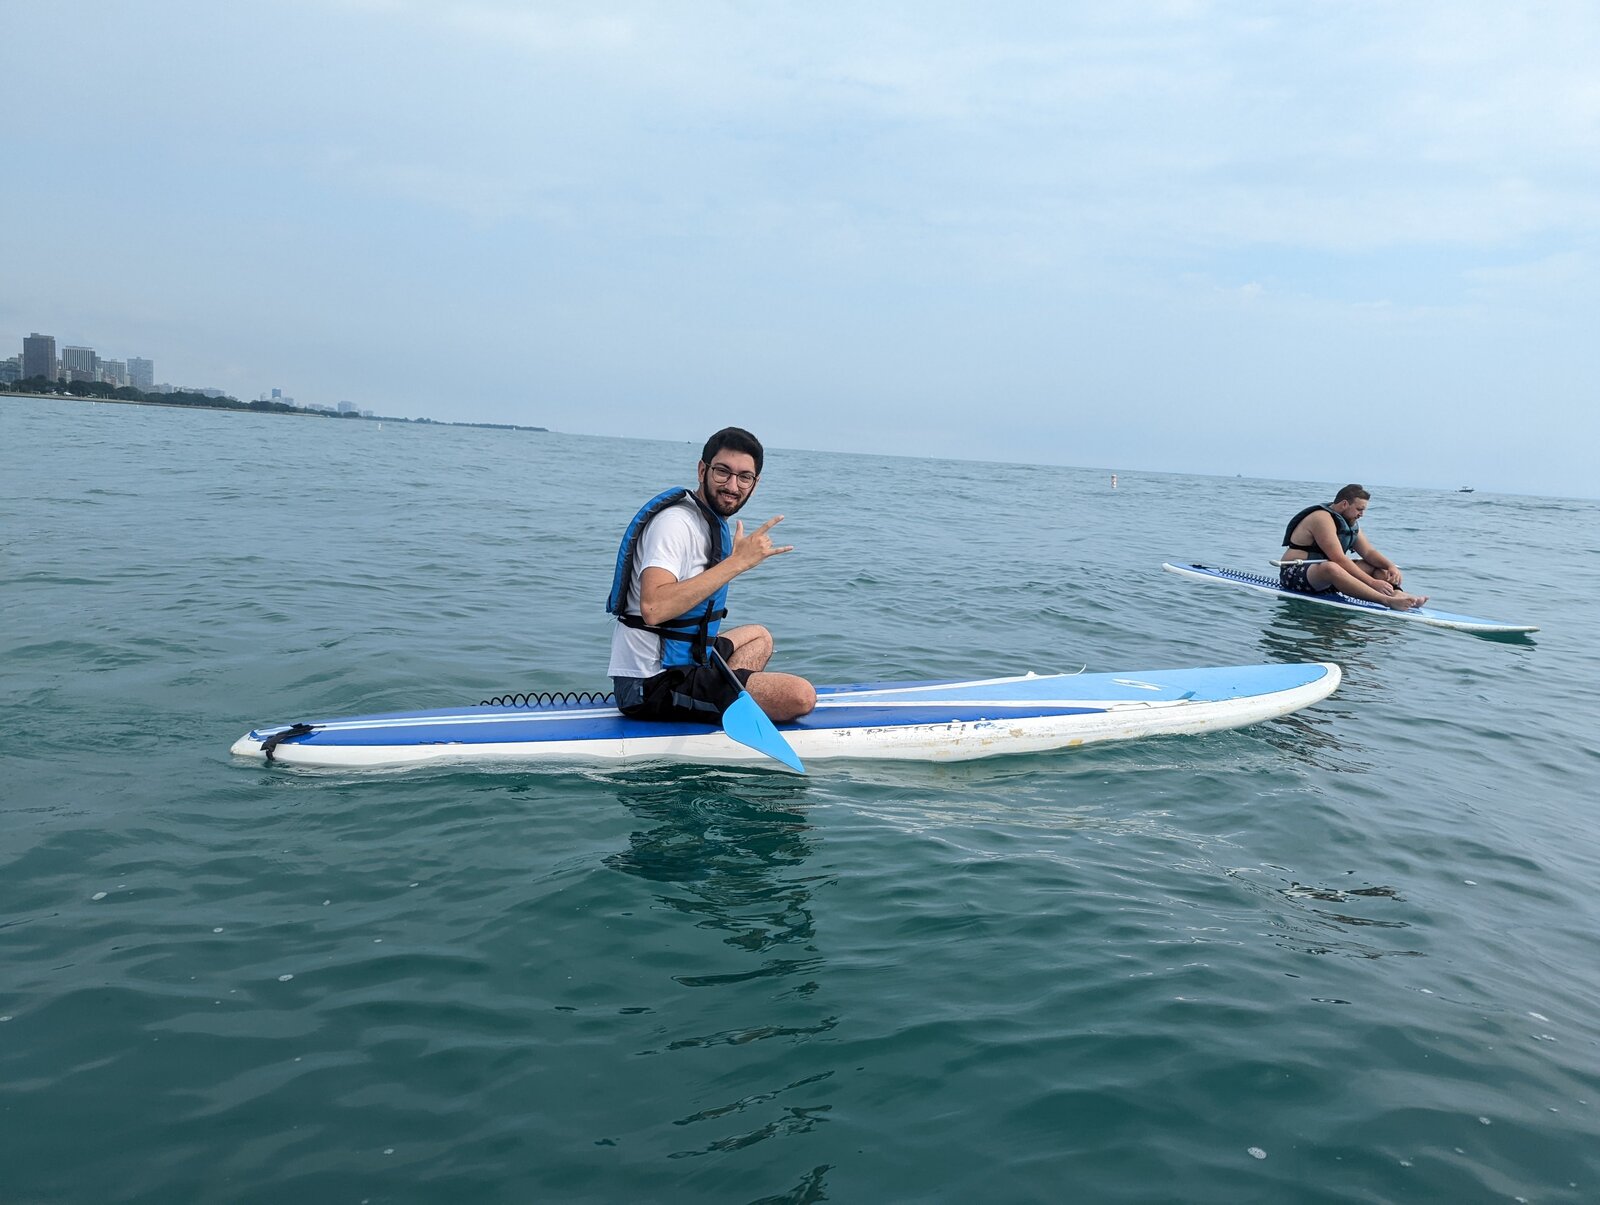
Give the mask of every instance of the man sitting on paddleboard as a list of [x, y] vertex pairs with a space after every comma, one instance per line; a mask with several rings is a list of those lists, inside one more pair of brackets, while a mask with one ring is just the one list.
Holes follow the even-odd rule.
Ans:
[[792, 546], [775, 546], [768, 533], [784, 516], [776, 516], [748, 534], [739, 520], [730, 532], [728, 522], [752, 497], [763, 466], [763, 447], [752, 433], [732, 426], [713, 434], [704, 446], [697, 468], [698, 487], [668, 489], [645, 504], [630, 523], [621, 540], [607, 610], [619, 618], [613, 637], [609, 670], [620, 710], [633, 719], [715, 723], [740, 694], [709, 650], [714, 648], [768, 717], [782, 723], [810, 712], [816, 704], [816, 691], [806, 679], [787, 673], [764, 672], [773, 651], [772, 634], [760, 625], [743, 625], [718, 634], [731, 579], [772, 557], [792, 551]]
[[[1286, 526], [1279, 583], [1286, 590], [1309, 594], [1331, 590], [1400, 610], [1421, 607], [1427, 600], [1426, 596], [1413, 596], [1400, 590], [1402, 575], [1398, 567], [1372, 545], [1358, 525], [1372, 495], [1358, 484], [1348, 484], [1338, 491], [1333, 503], [1312, 505], [1298, 512]], [[1351, 558], [1352, 551], [1361, 557], [1359, 563]]]

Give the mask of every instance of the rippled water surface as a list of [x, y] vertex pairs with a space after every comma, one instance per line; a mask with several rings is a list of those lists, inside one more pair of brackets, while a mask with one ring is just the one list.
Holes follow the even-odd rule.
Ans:
[[752, 517], [781, 513], [794, 552], [739, 580], [733, 614], [777, 631], [780, 666], [825, 682], [1326, 659], [1345, 667], [1341, 691], [1299, 715], [1231, 733], [952, 766], [820, 766], [806, 779], [759, 770], [293, 772], [230, 759], [227, 746], [254, 723], [473, 702], [497, 692], [601, 687], [610, 629], [601, 609], [620, 528], [644, 497], [690, 478], [698, 445], [0, 398], [0, 1198], [8, 1202], [832, 1201], [1592, 1201], [1600, 1199], [1600, 959], [1597, 955], [1600, 503], [1374, 487], [1367, 528], [1440, 608], [1542, 625], [1536, 637], [1500, 642], [1183, 582], [1158, 568], [1179, 558], [1263, 569], [1288, 514], [1360, 471], [1359, 459], [1319, 466], [1320, 483], [1178, 476], [1057, 468], [771, 451]]

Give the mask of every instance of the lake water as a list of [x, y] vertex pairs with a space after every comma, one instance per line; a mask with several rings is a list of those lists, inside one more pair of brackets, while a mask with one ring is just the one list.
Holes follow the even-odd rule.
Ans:
[[1374, 488], [1365, 527], [1439, 608], [1542, 625], [1531, 639], [1495, 641], [1191, 583], [1160, 572], [1163, 559], [1265, 569], [1288, 514], [1360, 473], [1359, 453], [1317, 461], [1315, 483], [1111, 471], [772, 450], [749, 517], [788, 516], [778, 532], [797, 549], [736, 582], [731, 617], [774, 629], [780, 667], [826, 682], [1311, 660], [1339, 661], [1346, 679], [1334, 697], [1297, 715], [1236, 732], [950, 766], [818, 765], [806, 779], [762, 770], [296, 772], [230, 758], [228, 745], [253, 724], [474, 702], [500, 692], [603, 687], [610, 624], [602, 609], [620, 528], [648, 495], [691, 478], [702, 429], [682, 444], [4, 398], [0, 416], [0, 1200], [15, 1202], [882, 1202], [1594, 1201], [1600, 1198], [1600, 822], [1599, 502]]

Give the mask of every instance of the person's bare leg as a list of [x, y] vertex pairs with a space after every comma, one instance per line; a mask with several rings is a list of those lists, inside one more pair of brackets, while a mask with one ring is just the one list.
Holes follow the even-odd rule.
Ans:
[[776, 722], [785, 722], [809, 713], [816, 705], [816, 691], [809, 681], [796, 675], [777, 672], [762, 672], [772, 656], [774, 644], [770, 631], [760, 625], [744, 625], [718, 633], [733, 642], [734, 652], [726, 658], [730, 668], [753, 670], [746, 688], [769, 718]]
[[816, 704], [816, 691], [809, 681], [796, 675], [778, 672], [762, 672], [752, 674], [747, 683], [748, 692], [773, 722], [784, 722], [798, 718], [812, 711]]
[[769, 631], [762, 626], [752, 624], [721, 631], [718, 636], [728, 639], [734, 646], [732, 654], [726, 657], [729, 668], [744, 669], [756, 672], [763, 670], [769, 661], [773, 651], [773, 640]]
[[1401, 610], [1415, 609], [1424, 605], [1428, 596], [1416, 596], [1391, 588], [1387, 593], [1362, 581], [1341, 566], [1328, 562], [1322, 562], [1313, 566], [1307, 573], [1307, 581], [1319, 590], [1332, 589], [1350, 596], [1381, 604], [1392, 609]]

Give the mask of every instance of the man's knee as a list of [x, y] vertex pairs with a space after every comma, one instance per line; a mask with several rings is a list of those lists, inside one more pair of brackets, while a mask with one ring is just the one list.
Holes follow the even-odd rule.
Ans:
[[752, 676], [748, 684], [749, 691], [770, 718], [778, 722], [785, 722], [806, 715], [816, 707], [816, 690], [809, 681], [794, 675], [777, 673], [765, 673]]
[[761, 671], [770, 660], [773, 652], [773, 640], [769, 631], [760, 625], [750, 624], [735, 628], [722, 634], [733, 645], [733, 652], [725, 657], [731, 667]]
[[806, 679], [795, 676], [791, 678], [793, 711], [791, 718], [797, 718], [810, 713], [816, 707], [817, 697], [814, 686]]
[[1313, 565], [1307, 571], [1304, 579], [1312, 591], [1320, 592], [1332, 589], [1343, 589], [1351, 579], [1351, 575], [1340, 567], [1326, 562]]

